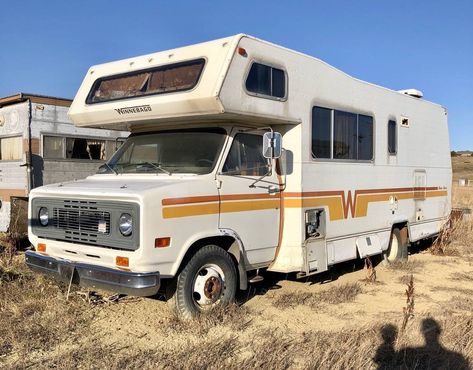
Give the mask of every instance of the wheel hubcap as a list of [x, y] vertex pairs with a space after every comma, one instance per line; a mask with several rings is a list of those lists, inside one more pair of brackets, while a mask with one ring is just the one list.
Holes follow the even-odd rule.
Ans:
[[224, 288], [224, 276], [223, 272], [219, 266], [213, 264], [209, 264], [202, 267], [196, 276], [193, 288], [193, 299], [197, 305], [204, 309], [213, 305], [221, 298]]

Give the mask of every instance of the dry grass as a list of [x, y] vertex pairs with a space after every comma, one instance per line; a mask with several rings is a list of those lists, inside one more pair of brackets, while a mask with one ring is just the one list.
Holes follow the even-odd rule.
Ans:
[[324, 291], [312, 293], [308, 292], [293, 292], [280, 294], [277, 298], [274, 299], [272, 303], [275, 307], [284, 309], [285, 308], [294, 308], [300, 305], [305, 305], [314, 308], [320, 307], [322, 305], [330, 304], [334, 305], [353, 301], [362, 291], [362, 286], [358, 283], [347, 283], [324, 290]]
[[412, 274], [422, 269], [425, 264], [423, 261], [417, 260], [410, 260], [406, 261], [394, 261], [390, 263], [386, 267], [391, 270], [404, 272], [408, 274]]
[[[68, 369], [80, 367], [94, 369], [112, 368], [129, 369], [139, 368], [144, 369], [229, 369], [256, 368], [280, 370], [293, 368], [302, 369], [334, 369], [397, 368], [417, 368], [428, 369], [438, 365], [442, 368], [465, 369], [465, 359], [460, 356], [455, 356], [451, 351], [473, 354], [473, 318], [470, 314], [462, 317], [440, 320], [426, 319], [436, 322], [442, 331], [441, 340], [443, 345], [438, 346], [433, 343], [423, 345], [422, 322], [427, 318], [420, 318], [407, 328], [403, 336], [389, 348], [388, 338], [382, 338], [380, 334], [386, 326], [377, 324], [370, 326], [338, 332], [315, 331], [298, 334], [285, 332], [279, 329], [259, 329], [249, 341], [235, 335], [224, 337], [203, 337], [198, 342], [182, 337], [180, 345], [172, 348], [141, 349], [131, 343], [126, 348], [115, 345], [104, 345], [100, 342], [90, 341], [69, 351], [65, 351], [37, 361], [20, 361], [11, 368], [31, 367], [37, 369]], [[396, 339], [396, 327], [392, 324], [392, 339]], [[448, 359], [448, 366], [441, 366]]]
[[459, 181], [457, 180], [461, 178], [473, 180], [473, 157], [452, 157], [452, 161], [453, 177], [454, 183]]
[[208, 334], [210, 330], [220, 327], [227, 327], [236, 332], [245, 330], [251, 323], [251, 312], [247, 307], [234, 304], [226, 307], [218, 306], [211, 310], [198, 316], [193, 320], [183, 320], [178, 317], [176, 312], [172, 312], [172, 315], [163, 322], [163, 325], [167, 327], [176, 334], [181, 334], [185, 333], [200, 336]]
[[[20, 356], [24, 356], [32, 350], [46, 350], [58, 344], [66, 337], [88, 323], [88, 312], [80, 302], [74, 301], [66, 302], [64, 294], [58, 286], [41, 276], [31, 274], [26, 268], [21, 255], [10, 258], [9, 252], [1, 247], [0, 252], [0, 357], [14, 353]], [[77, 311], [81, 311], [81, 315], [77, 315]]]
[[450, 279], [454, 281], [473, 282], [473, 271], [466, 273], [461, 273], [457, 272], [450, 275]]
[[[233, 306], [213, 311], [192, 321], [182, 321], [172, 315], [162, 318], [159, 327], [153, 329], [159, 337], [166, 338], [161, 344], [140, 346], [131, 337], [128, 344], [107, 341], [98, 333], [91, 331], [92, 314], [106, 306], [90, 306], [77, 297], [69, 301], [65, 300], [63, 290], [47, 280], [27, 272], [21, 258], [15, 257], [8, 269], [15, 276], [2, 279], [0, 283], [0, 367], [12, 369], [32, 368], [37, 369], [70, 369], [74, 368], [97, 369], [176, 369], [239, 369], [243, 368], [284, 369], [295, 368], [299, 369], [394, 368], [412, 368], [412, 364], [422, 364], [425, 358], [441, 360], [438, 348], [423, 347], [423, 338], [419, 330], [423, 317], [417, 316], [407, 325], [403, 334], [393, 345], [393, 351], [389, 351], [380, 334], [385, 323], [375, 322], [357, 328], [340, 331], [316, 331], [297, 332], [279, 327], [268, 328], [254, 323], [258, 314], [244, 306]], [[450, 308], [455, 310], [455, 314], [438, 321], [442, 329], [442, 342], [445, 347], [473, 358], [473, 317], [470, 310], [472, 302], [468, 295], [454, 299]], [[272, 300], [279, 309], [304, 304], [312, 308], [353, 301], [363, 291], [359, 282], [341, 285], [319, 292], [307, 293], [278, 293], [279, 297]], [[454, 356], [449, 368], [461, 368], [461, 357]], [[399, 267], [403, 271], [419, 268], [421, 264]], [[401, 312], [391, 318], [393, 322], [400, 323], [403, 316]]]

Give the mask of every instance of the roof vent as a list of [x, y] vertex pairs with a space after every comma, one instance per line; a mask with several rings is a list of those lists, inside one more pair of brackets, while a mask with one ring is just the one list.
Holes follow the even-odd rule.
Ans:
[[398, 92], [404, 94], [418, 98], [422, 98], [423, 96], [423, 95], [422, 91], [415, 89], [408, 89], [404, 90], [398, 90]]

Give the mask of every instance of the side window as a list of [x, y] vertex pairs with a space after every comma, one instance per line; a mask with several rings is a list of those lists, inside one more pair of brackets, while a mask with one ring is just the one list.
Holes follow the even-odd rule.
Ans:
[[392, 120], [389, 120], [388, 125], [388, 153], [391, 155], [396, 155], [397, 153], [397, 148], [396, 125], [396, 121]]
[[334, 116], [334, 134], [333, 159], [357, 159], [357, 118], [356, 114], [339, 111], [335, 111]]
[[47, 159], [64, 159], [64, 140], [62, 137], [50, 136], [43, 136], [43, 157]]
[[233, 175], [252, 176], [263, 176], [269, 172], [268, 161], [262, 154], [262, 135], [248, 134], [241, 133], [236, 135], [234, 139], [228, 155], [223, 167], [223, 173], [228, 173]]
[[0, 138], [0, 160], [21, 160], [23, 157], [23, 138], [20, 136], [16, 137]]
[[252, 65], [246, 81], [246, 88], [248, 92], [278, 98], [284, 98], [286, 94], [286, 79], [284, 71], [276, 68], [258, 63], [254, 62]]
[[316, 158], [331, 158], [331, 117], [332, 111], [329, 109], [317, 107], [314, 107], [312, 113], [312, 155]]
[[358, 116], [358, 160], [369, 160], [373, 159], [373, 119], [371, 116], [359, 115]]
[[312, 157], [318, 159], [335, 159], [348, 160], [369, 161], [373, 159], [373, 134], [374, 130], [373, 117], [365, 115], [319, 107], [313, 107], [312, 112]]

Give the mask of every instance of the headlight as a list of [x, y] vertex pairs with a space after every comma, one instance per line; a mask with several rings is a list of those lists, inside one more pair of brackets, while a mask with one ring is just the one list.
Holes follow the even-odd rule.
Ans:
[[48, 209], [45, 207], [41, 207], [39, 211], [38, 217], [41, 225], [43, 226], [47, 226], [49, 221]]
[[127, 213], [123, 213], [120, 217], [119, 222], [119, 229], [123, 236], [128, 236], [132, 234], [132, 217], [131, 215]]

